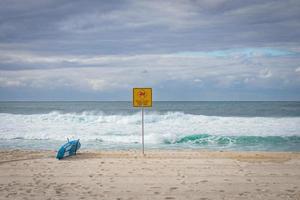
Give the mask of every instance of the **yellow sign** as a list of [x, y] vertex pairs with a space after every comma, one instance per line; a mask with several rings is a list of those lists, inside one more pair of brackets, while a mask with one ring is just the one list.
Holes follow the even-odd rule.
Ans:
[[133, 88], [133, 106], [136, 107], [152, 107], [152, 88]]

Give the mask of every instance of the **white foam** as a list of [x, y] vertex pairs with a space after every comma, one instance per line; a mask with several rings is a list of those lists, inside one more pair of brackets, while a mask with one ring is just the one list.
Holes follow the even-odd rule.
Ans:
[[[36, 114], [32, 115], [10, 114], [0, 113], [0, 139], [7, 139], [21, 138], [28, 139], [41, 139], [64, 140], [68, 137], [79, 138], [82, 140], [101, 140], [111, 143], [129, 143], [140, 142], [141, 126], [141, 117], [140, 113], [128, 115], [106, 115], [102, 113], [99, 114], [84, 112], [80, 114], [70, 113], [64, 114], [57, 112], [52, 112], [48, 114]], [[185, 114], [180, 112], [172, 112], [161, 114], [152, 112], [145, 115], [145, 140], [149, 143], [155, 144], [160, 143], [166, 139], [171, 140], [193, 134], [203, 134], [233, 136], [247, 135], [258, 136], [283, 136], [300, 135], [300, 117], [286, 117], [282, 118], [262, 117], [229, 117], [209, 116]]]

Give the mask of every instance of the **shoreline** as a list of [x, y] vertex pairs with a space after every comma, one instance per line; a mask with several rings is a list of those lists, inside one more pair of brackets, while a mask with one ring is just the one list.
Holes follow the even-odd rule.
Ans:
[[187, 150], [156, 150], [146, 151], [146, 155], [142, 156], [141, 151], [132, 150], [128, 151], [103, 151], [87, 150], [79, 151], [77, 155], [59, 161], [55, 159], [56, 151], [16, 150], [0, 150], [0, 199], [120, 199], [199, 199], [203, 200], [216, 199], [300, 199], [300, 152], [254, 152]]
[[[280, 152], [258, 151], [225, 151], [203, 150], [185, 150], [181, 149], [175, 150], [158, 150], [160, 149], [146, 151], [144, 156], [140, 150], [103, 150], [103, 151], [91, 149], [92, 150], [79, 150], [76, 156], [72, 156], [64, 158], [63, 160], [70, 160], [93, 159], [109, 158], [130, 159], [174, 159], [230, 159], [243, 162], [285, 162], [291, 160], [300, 160], [300, 152]], [[8, 162], [14, 162], [38, 159], [47, 159], [56, 158], [57, 151], [51, 150], [41, 150], [19, 149], [0, 149], [0, 164]]]
[[[216, 155], [226, 158], [229, 156], [234, 155], [252, 156], [254, 155], [275, 156], [275, 155], [280, 157], [285, 156], [291, 156], [291, 158], [300, 158], [300, 151], [263, 151], [237, 150], [233, 150], [227, 149], [223, 150], [207, 149], [160, 149], [156, 148], [154, 149], [145, 149], [145, 154], [147, 158], [147, 156], [157, 154], [166, 155], [169, 153], [176, 153], [176, 156], [185, 155], [187, 154], [196, 156], [195, 158], [203, 156]], [[101, 150], [97, 149], [79, 149], [78, 155], [84, 154], [85, 155], [87, 154], [110, 155], [115, 153], [123, 155], [142, 155], [142, 150], [133, 148], [134, 149], [105, 149]], [[57, 150], [39, 149], [32, 149], [16, 148], [12, 149], [8, 148], [0, 149], [0, 153], [6, 153], [10, 152], [13, 153], [18, 152], [22, 153], [45, 154], [53, 155], [57, 153]]]

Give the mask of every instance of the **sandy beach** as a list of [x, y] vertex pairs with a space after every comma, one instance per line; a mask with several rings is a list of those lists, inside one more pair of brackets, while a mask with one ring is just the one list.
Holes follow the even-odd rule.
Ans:
[[282, 152], [278, 153], [256, 152], [221, 152], [199, 151], [149, 151], [144, 158], [138, 151], [116, 151], [108, 152], [82, 151], [76, 156], [58, 161], [55, 157], [55, 151], [34, 151], [13, 150], [9, 151], [0, 151], [0, 199], [77, 199], [113, 199], [117, 200], [126, 199], [195, 199], [199, 200], [218, 199], [286, 199], [300, 199], [300, 153], [294, 153]]

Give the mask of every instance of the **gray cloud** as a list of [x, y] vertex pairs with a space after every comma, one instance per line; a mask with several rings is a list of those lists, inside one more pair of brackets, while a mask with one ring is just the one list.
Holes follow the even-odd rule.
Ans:
[[89, 4], [85, 1], [8, 1], [2, 1], [0, 15], [0, 40], [2, 44], [14, 42], [27, 43], [31, 50], [40, 51], [87, 54], [100, 53], [114, 54], [135, 53], [171, 52], [183, 50], [196, 50], [221, 49], [234, 47], [261, 46], [295, 46], [299, 45], [300, 5], [299, 1], [254, 1], [250, 3], [242, 1], [139, 1], [89, 1]]
[[227, 91], [232, 90], [238, 93], [248, 92], [254, 95], [264, 90], [276, 91], [278, 89], [292, 93], [300, 91], [299, 63], [300, 59], [300, 2], [295, 0], [283, 1], [261, 1], [207, 0], [198, 1], [192, 0], [160, 1], [133, 0], [121, 1], [103, 1], [31, 0], [27, 1], [15, 0], [0, 0], [0, 88], [4, 96], [8, 94], [7, 90], [22, 90], [26, 91], [46, 88], [59, 91], [67, 89], [75, 91], [105, 92], [109, 90], [125, 90], [138, 85], [150, 86], [170, 89], [179, 84], [205, 92], [204, 90]]

